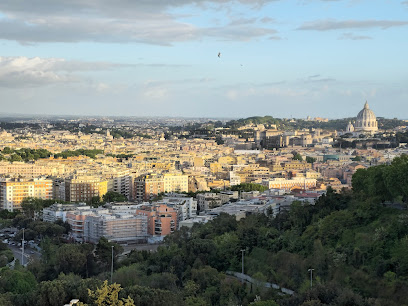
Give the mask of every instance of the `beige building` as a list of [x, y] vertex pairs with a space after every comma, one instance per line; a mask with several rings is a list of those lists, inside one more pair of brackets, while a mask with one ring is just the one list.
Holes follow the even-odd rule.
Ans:
[[0, 181], [0, 206], [4, 209], [6, 209], [10, 211], [19, 210], [21, 209], [21, 204], [24, 199], [28, 197], [33, 197], [43, 199], [52, 199], [53, 190], [52, 188], [53, 184], [52, 180], [40, 178], [32, 179], [28, 180], [22, 179], [2, 178]]
[[295, 187], [301, 188], [308, 189], [316, 187], [317, 180], [316, 179], [306, 178], [298, 178], [296, 177], [292, 179], [279, 178], [275, 178], [271, 180], [262, 182], [264, 183], [262, 184], [266, 186], [270, 189], [279, 189], [290, 190]]
[[176, 174], [165, 174], [163, 175], [164, 187], [164, 192], [188, 192], [188, 175]]

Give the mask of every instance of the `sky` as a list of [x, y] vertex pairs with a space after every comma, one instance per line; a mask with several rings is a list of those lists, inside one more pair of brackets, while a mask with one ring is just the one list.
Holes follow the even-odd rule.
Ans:
[[269, 115], [279, 118], [295, 118], [316, 117], [339, 118], [356, 116], [367, 100], [377, 117], [408, 119], [408, 1], [394, 0], [178, 0], [0, 0], [0, 113], [76, 115], [219, 117], [228, 118]]

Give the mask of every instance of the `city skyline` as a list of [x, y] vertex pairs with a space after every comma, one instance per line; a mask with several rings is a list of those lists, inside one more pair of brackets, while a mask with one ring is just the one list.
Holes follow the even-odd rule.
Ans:
[[263, 115], [285, 118], [325, 117], [332, 118], [352, 117], [359, 111], [366, 100], [379, 117], [407, 119], [408, 115], [406, 104], [408, 96], [408, 75], [403, 64], [407, 50], [408, 8], [408, 1], [327, 1], [321, 0], [275, 1], [195, 1], [181, 0], [168, 3], [161, 1], [118, 2], [114, 5], [107, 1], [62, 1], [36, 0], [29, 7], [20, 2], [6, 0], [0, 3], [0, 103], [3, 113], [64, 115], [206, 117], [229, 117], [234, 118]]

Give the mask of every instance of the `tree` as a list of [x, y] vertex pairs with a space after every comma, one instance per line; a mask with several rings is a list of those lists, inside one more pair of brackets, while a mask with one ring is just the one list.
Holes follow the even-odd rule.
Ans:
[[116, 262], [118, 257], [123, 251], [123, 247], [118, 244], [110, 242], [104, 237], [101, 237], [96, 247], [96, 249], [95, 253], [98, 261], [101, 262], [105, 269], [110, 266], [112, 258], [112, 245], [114, 249], [114, 262]]
[[127, 198], [123, 195], [119, 193], [111, 191], [108, 191], [104, 196], [103, 194], [102, 200], [103, 198], [103, 202], [126, 202], [127, 200]]
[[312, 163], [312, 165], [315, 161], [316, 163], [316, 158], [310, 157], [311, 156], [306, 156], [306, 162], [308, 163]]
[[303, 161], [303, 160], [302, 156], [298, 153], [296, 152], [294, 155], [293, 160]]
[[33, 274], [20, 266], [16, 266], [15, 270], [11, 270], [8, 268], [3, 268], [0, 272], [0, 292], [9, 292], [17, 294], [21, 294], [25, 293], [30, 292], [36, 289], [37, 283], [35, 278]]
[[58, 272], [69, 273], [71, 272], [80, 275], [84, 275], [86, 269], [87, 255], [83, 250], [81, 245], [69, 244], [64, 244], [58, 249], [56, 257], [57, 267]]
[[97, 207], [100, 206], [101, 202], [101, 198], [98, 196], [93, 196], [90, 201], [90, 203], [93, 207]]
[[362, 161], [362, 157], [357, 155], [357, 157], [356, 155], [353, 159], [352, 157], [352, 160], [358, 162]]
[[[88, 291], [90, 299], [92, 300], [90, 306], [105, 306], [109, 305], [114, 306], [135, 306], [133, 299], [129, 297], [120, 299], [119, 297], [119, 293], [122, 289], [120, 285], [115, 283], [110, 285], [109, 286], [107, 281], [104, 281], [103, 286], [99, 287], [94, 291], [90, 290]], [[87, 304], [78, 303], [79, 306], [84, 306]]]
[[38, 305], [51, 306], [58, 306], [62, 304], [67, 298], [67, 294], [65, 288], [65, 282], [58, 280], [48, 281], [41, 282], [37, 296], [38, 301]]

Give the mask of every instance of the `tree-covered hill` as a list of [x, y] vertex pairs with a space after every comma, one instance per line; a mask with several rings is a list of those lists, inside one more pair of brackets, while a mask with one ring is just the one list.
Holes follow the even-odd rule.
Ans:
[[[283, 119], [275, 118], [271, 116], [258, 116], [254, 117], [243, 118], [236, 120], [232, 120], [226, 123], [226, 127], [234, 129], [250, 124], [263, 124], [267, 127], [272, 125], [276, 125], [278, 129], [285, 130], [295, 129], [314, 128], [318, 128], [328, 130], [345, 130], [348, 122], [355, 122], [356, 118], [355, 117], [339, 119], [333, 119], [326, 122], [313, 121], [309, 121], [301, 119], [288, 120]], [[378, 127], [381, 129], [385, 129], [389, 130], [399, 126], [405, 126], [408, 124], [405, 121], [396, 119], [388, 119], [381, 117], [377, 118], [378, 122]]]

